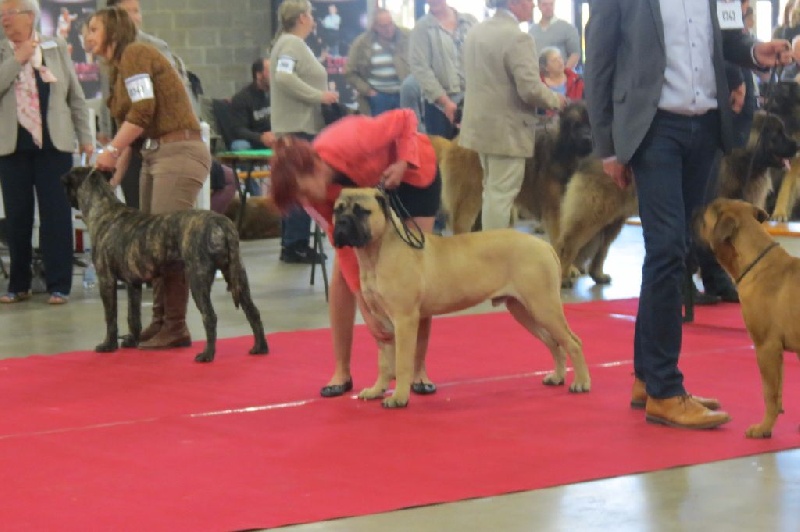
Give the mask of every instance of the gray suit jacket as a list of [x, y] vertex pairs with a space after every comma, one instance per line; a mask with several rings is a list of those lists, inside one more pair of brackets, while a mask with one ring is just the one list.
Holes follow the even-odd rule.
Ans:
[[536, 121], [536, 107], [553, 108], [559, 106], [559, 98], [541, 81], [534, 41], [530, 35], [520, 30], [517, 20], [508, 12], [498, 11], [493, 17], [472, 28], [467, 35], [464, 45], [464, 63], [466, 86], [463, 117], [459, 141], [462, 146], [482, 153], [515, 157], [531, 157], [534, 150], [534, 128]]
[[[50, 85], [49, 105], [46, 111], [48, 131], [55, 147], [62, 152], [73, 152], [76, 147], [76, 135], [81, 145], [92, 143], [87, 104], [64, 40], [57, 37], [42, 37], [41, 42], [44, 63], [58, 80]], [[16, 150], [18, 124], [14, 83], [21, 70], [20, 64], [16, 61], [11, 43], [6, 39], [0, 41], [0, 156], [12, 153]]]
[[[595, 146], [595, 153], [601, 157], [616, 156], [621, 163], [628, 163], [642, 142], [654, 118], [662, 90], [666, 65], [666, 53], [663, 24], [659, 0], [603, 0], [592, 2], [591, 13], [586, 32], [585, 94]], [[720, 145], [726, 152], [733, 146], [732, 113], [729, 102], [729, 90], [725, 74], [725, 60], [750, 68], [756, 67], [751, 57], [752, 38], [738, 30], [721, 31], [718, 23], [716, 0], [709, 0], [714, 40], [713, 62], [715, 73], [721, 129]]]

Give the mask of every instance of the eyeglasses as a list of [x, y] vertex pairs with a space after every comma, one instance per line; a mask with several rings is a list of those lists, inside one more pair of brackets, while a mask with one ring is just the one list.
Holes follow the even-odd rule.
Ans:
[[11, 10], [4, 11], [0, 11], [0, 18], [2, 18], [8, 16], [13, 16], [18, 14], [31, 13], [32, 11], [33, 10], [17, 9], [9, 9]]

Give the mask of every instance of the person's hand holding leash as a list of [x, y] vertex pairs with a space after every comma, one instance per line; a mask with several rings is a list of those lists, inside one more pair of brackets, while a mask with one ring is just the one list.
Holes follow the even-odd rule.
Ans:
[[114, 170], [117, 164], [118, 157], [112, 154], [109, 150], [104, 150], [98, 154], [95, 164], [96, 167], [101, 170]]
[[400, 160], [390, 165], [381, 175], [381, 182], [384, 188], [391, 190], [397, 188], [401, 183], [408, 166], [407, 162]]
[[781, 39], [778, 39], [767, 42], [760, 42], [755, 44], [753, 48], [753, 57], [761, 67], [769, 68], [784, 65], [788, 65], [794, 61], [794, 56], [791, 45], [787, 40]]

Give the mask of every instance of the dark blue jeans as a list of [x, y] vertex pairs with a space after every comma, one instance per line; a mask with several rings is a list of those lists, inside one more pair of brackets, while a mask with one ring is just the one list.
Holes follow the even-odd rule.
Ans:
[[370, 107], [371, 115], [376, 116], [386, 111], [400, 108], [400, 97], [399, 93], [389, 93], [377, 92], [375, 95], [368, 98]]
[[639, 306], [635, 327], [634, 350], [634, 368], [636, 376], [646, 383], [647, 393], [654, 398], [670, 398], [685, 393], [682, 373], [677, 369], [682, 340], [682, 288], [693, 212], [703, 205], [705, 192], [715, 154], [720, 145], [720, 129], [718, 112], [713, 111], [701, 116], [685, 116], [659, 111], [655, 117], [649, 131], [631, 161], [637, 189], [645, 250]]
[[457, 130], [440, 108], [426, 101], [424, 111], [424, 117], [426, 132], [430, 135], [437, 135], [448, 139], [452, 139], [457, 135]]
[[21, 150], [0, 158], [0, 183], [2, 187], [10, 261], [10, 277], [8, 287], [9, 292], [24, 292], [30, 290], [32, 278], [32, 242], [34, 215], [34, 193], [37, 201], [40, 220], [39, 235], [39, 244], [42, 254], [48, 292], [70, 293], [72, 284], [73, 252], [72, 211], [60, 177], [72, 168], [72, 154], [50, 149], [38, 150]]

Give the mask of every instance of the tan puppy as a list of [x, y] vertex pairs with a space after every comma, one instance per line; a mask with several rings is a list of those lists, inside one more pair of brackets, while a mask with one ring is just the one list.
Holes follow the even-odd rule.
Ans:
[[710, 245], [717, 259], [737, 284], [744, 319], [748, 332], [754, 343], [761, 377], [766, 411], [762, 421], [748, 428], [745, 436], [752, 438], [768, 438], [782, 408], [783, 351], [791, 351], [797, 353], [800, 349], [800, 326], [793, 311], [800, 296], [800, 260], [791, 256], [773, 240], [761, 223], [768, 219], [767, 212], [741, 200], [717, 199], [706, 208], [697, 223], [697, 231], [702, 241]]
[[[544, 378], [545, 385], [562, 385], [565, 380], [565, 350], [574, 366], [575, 375], [570, 392], [589, 392], [590, 378], [583, 354], [580, 339], [570, 330], [565, 318], [560, 297], [560, 266], [552, 246], [539, 238], [510, 229], [472, 233], [450, 237], [424, 235], [423, 246], [412, 247], [400, 235], [405, 233], [403, 224], [387, 204], [387, 196], [375, 189], [343, 189], [335, 205], [333, 239], [335, 247], [354, 247], [358, 259], [362, 293], [371, 312], [382, 320], [386, 329], [394, 332], [394, 343], [381, 346], [378, 379], [373, 387], [360, 392], [360, 399], [382, 398], [392, 379], [396, 377], [395, 392], [382, 402], [385, 407], [407, 406], [414, 365], [417, 331], [420, 318], [458, 311], [490, 299], [496, 304], [504, 303], [517, 321], [547, 345], [555, 361], [555, 370]], [[410, 238], [412, 244], [421, 240]]]

